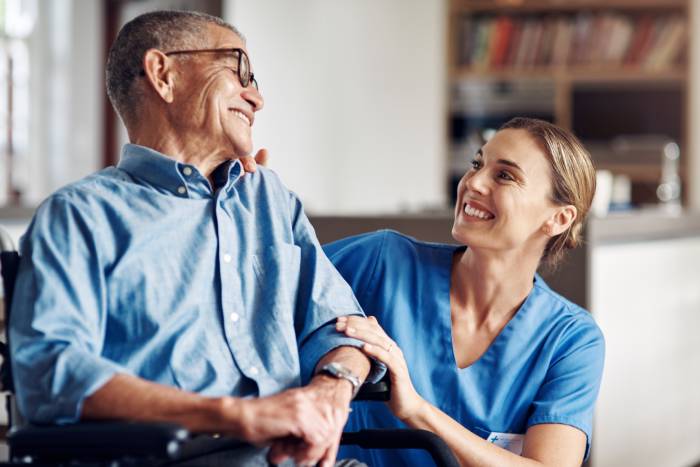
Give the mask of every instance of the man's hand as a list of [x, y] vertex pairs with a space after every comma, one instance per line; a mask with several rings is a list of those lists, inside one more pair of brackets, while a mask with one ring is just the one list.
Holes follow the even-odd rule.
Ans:
[[[321, 451], [320, 447], [326, 444], [328, 439], [334, 432], [334, 428], [319, 406], [313, 393], [306, 388], [295, 388], [267, 397], [247, 399], [243, 400], [234, 398], [221, 398], [221, 413], [224, 418], [223, 422], [233, 427], [240, 426], [240, 431], [234, 434], [256, 445], [265, 445], [280, 439], [291, 440], [317, 448], [312, 452]], [[226, 417], [231, 417], [230, 424], [226, 423]]]
[[256, 153], [255, 157], [249, 156], [239, 157], [240, 160], [246, 173], [253, 173], [257, 170], [257, 165], [267, 166], [268, 160], [268, 153], [267, 149], [262, 148]]
[[329, 467], [333, 465], [336, 458], [341, 435], [349, 413], [349, 406], [352, 396], [352, 385], [347, 381], [330, 377], [326, 375], [317, 375], [308, 386], [301, 388], [313, 402], [321, 417], [319, 421], [324, 427], [328, 427], [329, 431], [322, 443], [312, 444], [289, 438], [278, 440], [273, 443], [268, 457], [271, 462], [277, 464], [283, 462], [286, 458], [291, 457], [300, 465], [315, 465], [319, 462], [322, 467]]

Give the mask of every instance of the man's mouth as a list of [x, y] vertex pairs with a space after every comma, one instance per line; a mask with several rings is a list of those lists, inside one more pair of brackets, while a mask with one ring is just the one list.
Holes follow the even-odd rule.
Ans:
[[495, 216], [491, 213], [485, 210], [479, 209], [473, 206], [466, 202], [464, 205], [463, 211], [467, 216], [474, 217], [485, 220], [489, 220], [494, 218]]
[[232, 110], [233, 114], [235, 115], [249, 126], [253, 125], [252, 124], [251, 119], [250, 121], [249, 117], [239, 110], [233, 109]]

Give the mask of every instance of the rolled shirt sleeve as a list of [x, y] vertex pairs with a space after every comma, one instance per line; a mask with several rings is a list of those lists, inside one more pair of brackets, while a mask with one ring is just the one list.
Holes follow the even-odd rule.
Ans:
[[42, 204], [20, 245], [21, 258], [9, 326], [12, 363], [18, 403], [21, 413], [31, 422], [68, 423], [78, 421], [84, 400], [118, 372], [129, 372], [126, 369], [100, 356], [106, 322], [104, 302], [104, 286], [98, 246], [92, 240], [90, 224], [72, 201], [57, 195]]
[[[351, 289], [326, 256], [316, 237], [314, 229], [303, 211], [301, 203], [292, 192], [290, 197], [295, 244], [301, 248], [301, 263], [302, 267], [297, 295], [297, 306], [295, 318], [295, 325], [299, 347], [302, 384], [308, 383], [319, 360], [326, 354], [337, 347], [346, 346], [361, 348], [364, 342], [346, 336], [334, 330], [337, 317], [349, 315], [365, 315]], [[376, 382], [384, 375], [386, 368], [377, 362], [372, 360], [372, 367], [367, 381]]]

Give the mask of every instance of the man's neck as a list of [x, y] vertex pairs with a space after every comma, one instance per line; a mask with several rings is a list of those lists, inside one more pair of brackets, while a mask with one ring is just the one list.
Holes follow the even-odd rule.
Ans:
[[129, 138], [131, 143], [150, 148], [182, 163], [195, 166], [200, 173], [212, 183], [212, 173], [219, 165], [230, 159], [222, 149], [213, 145], [211, 140], [199, 137], [178, 135], [171, 128], [151, 127], [147, 131], [129, 132]]

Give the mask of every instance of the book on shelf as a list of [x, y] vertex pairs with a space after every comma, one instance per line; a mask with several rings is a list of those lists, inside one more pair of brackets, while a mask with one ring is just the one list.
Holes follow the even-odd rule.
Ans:
[[614, 12], [595, 13], [579, 12], [569, 14], [523, 15], [466, 15], [462, 17], [457, 56], [460, 66], [482, 70], [486, 69], [584, 66], [633, 67], [652, 70], [670, 69], [684, 61], [684, 52], [687, 46], [687, 20], [679, 13], [668, 13], [655, 15]]

